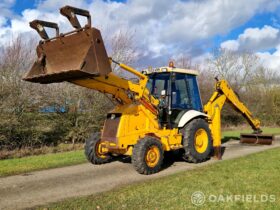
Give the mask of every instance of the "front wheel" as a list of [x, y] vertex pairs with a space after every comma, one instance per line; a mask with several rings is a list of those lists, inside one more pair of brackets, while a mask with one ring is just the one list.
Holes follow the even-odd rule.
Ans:
[[183, 159], [184, 159], [188, 162], [196, 163], [205, 161], [205, 160], [209, 159], [212, 149], [212, 138], [210, 130], [207, 122], [203, 119], [194, 119], [184, 127], [181, 131], [183, 135], [183, 146], [185, 151], [183, 155]]
[[141, 174], [149, 175], [150, 174], [157, 173], [161, 168], [163, 160], [163, 148], [161, 143], [155, 138], [147, 136], [142, 139], [141, 138], [138, 142], [134, 147], [132, 157], [132, 163], [137, 172]]
[[108, 162], [110, 161], [112, 157], [108, 154], [105, 154], [101, 153], [100, 137], [100, 133], [96, 133], [86, 140], [85, 147], [85, 156], [87, 157], [88, 161], [95, 165], [99, 164], [103, 164]]

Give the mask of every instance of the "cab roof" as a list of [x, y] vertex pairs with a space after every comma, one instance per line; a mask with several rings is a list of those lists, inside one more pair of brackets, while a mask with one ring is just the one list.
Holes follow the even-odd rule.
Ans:
[[173, 67], [169, 67], [165, 66], [167, 67], [151, 68], [145, 69], [141, 72], [144, 74], [148, 74], [147, 75], [155, 73], [172, 72], [182, 73], [187, 74], [195, 75], [195, 76], [199, 75], [199, 72], [195, 70], [187, 69]]

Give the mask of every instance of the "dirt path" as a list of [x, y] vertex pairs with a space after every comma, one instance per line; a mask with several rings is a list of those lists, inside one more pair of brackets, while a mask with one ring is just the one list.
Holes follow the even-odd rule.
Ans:
[[[117, 161], [112, 163], [99, 166], [88, 164], [90, 163], [67, 167], [34, 172], [26, 174], [0, 178], [0, 209], [22, 209], [57, 201], [70, 197], [88, 195], [110, 190], [118, 186], [150, 179], [161, 177], [181, 171], [188, 170], [216, 162], [216, 160], [212, 160], [199, 164], [191, 164], [181, 161], [176, 161], [167, 165], [165, 169], [159, 173], [148, 176], [138, 174], [133, 168], [131, 164]], [[280, 147], [280, 141], [276, 140], [272, 146], [266, 146], [262, 145], [254, 146], [241, 145], [236, 141], [230, 141], [225, 144], [225, 151], [223, 159], [230, 159], [269, 149], [269, 148]]]

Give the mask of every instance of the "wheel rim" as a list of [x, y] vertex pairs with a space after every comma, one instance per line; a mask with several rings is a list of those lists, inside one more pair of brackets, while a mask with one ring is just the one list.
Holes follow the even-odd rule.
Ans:
[[204, 153], [206, 150], [208, 146], [208, 137], [207, 133], [205, 129], [200, 128], [200, 129], [197, 130], [195, 134], [195, 148], [198, 153]]
[[95, 150], [96, 156], [104, 159], [107, 157], [103, 152], [102, 154], [102, 149], [100, 141], [98, 141], [95, 146]]
[[159, 161], [160, 157], [160, 151], [158, 147], [156, 146], [151, 146], [148, 150], [146, 154], [145, 161], [146, 159], [146, 163], [150, 168], [151, 166], [151, 168], [156, 166]]

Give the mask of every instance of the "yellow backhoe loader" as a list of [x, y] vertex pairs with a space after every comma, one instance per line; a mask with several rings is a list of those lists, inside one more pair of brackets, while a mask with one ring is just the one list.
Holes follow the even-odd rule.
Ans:
[[[249, 110], [239, 99], [225, 80], [217, 80], [215, 91], [207, 104], [203, 108], [201, 100], [197, 80], [198, 71], [176, 68], [172, 62], [166, 67], [151, 69], [140, 72], [124, 64], [118, 62], [108, 57], [100, 31], [91, 26], [91, 17], [88, 11], [69, 6], [65, 6], [59, 10], [70, 22], [75, 29], [68, 33], [60, 34], [58, 24], [39, 20], [31, 21], [30, 26], [38, 32], [42, 39], [37, 48], [38, 59], [23, 79], [30, 82], [41, 83], [45, 84], [65, 81], [101, 92], [105, 94], [110, 94], [117, 103], [113, 110], [108, 113], [104, 126], [100, 133], [94, 133], [85, 143], [85, 155], [92, 164], [102, 164], [110, 161], [114, 156], [121, 155], [131, 156], [132, 164], [140, 174], [152, 174], [160, 171], [165, 151], [184, 150], [183, 158], [187, 161], [197, 163], [209, 159], [213, 150], [216, 158], [221, 159], [221, 111], [225, 102], [230, 103], [234, 109], [241, 113], [252, 127], [254, 133], [241, 136], [242, 142], [271, 144], [273, 138], [268, 135], [261, 135], [260, 121], [254, 118]], [[126, 71], [132, 73], [138, 78], [138, 82], [133, 82], [116, 75], [111, 68], [112, 61]], [[46, 32], [45, 27], [56, 29], [56, 34], [55, 38], [50, 38]], [[77, 15], [85, 16], [88, 20], [86, 25], [82, 27], [78, 20]]]

